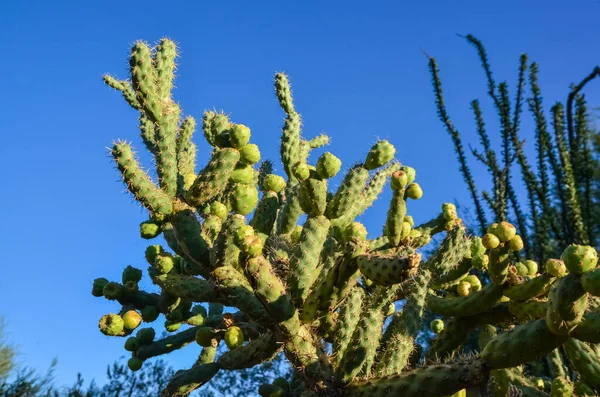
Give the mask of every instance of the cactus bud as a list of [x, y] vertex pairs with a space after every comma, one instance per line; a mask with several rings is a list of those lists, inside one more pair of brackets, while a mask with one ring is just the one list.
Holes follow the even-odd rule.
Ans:
[[444, 322], [440, 319], [434, 319], [430, 324], [430, 329], [436, 334], [438, 334], [442, 332], [444, 328]]
[[232, 173], [230, 179], [231, 182], [236, 183], [244, 184], [248, 185], [253, 183], [256, 171], [249, 165], [242, 165], [236, 167]]
[[562, 260], [554, 259], [548, 259], [545, 264], [545, 271], [549, 274], [554, 277], [560, 278], [565, 276], [567, 272], [567, 269], [564, 262]]
[[258, 191], [255, 186], [251, 185], [240, 184], [236, 184], [233, 191], [232, 200], [232, 205], [234, 212], [245, 216], [249, 214], [253, 211], [256, 206], [258, 202]]
[[420, 199], [423, 195], [423, 191], [418, 183], [412, 183], [407, 187], [406, 192], [406, 196], [411, 199], [416, 200]]
[[137, 371], [142, 368], [143, 362], [143, 361], [138, 358], [134, 357], [133, 357], [128, 360], [128, 366], [131, 371]]
[[124, 322], [122, 317], [116, 314], [107, 314], [102, 317], [99, 323], [99, 328], [101, 332], [105, 335], [110, 336], [115, 336], [120, 335], [124, 328]]
[[487, 233], [483, 236], [482, 241], [482, 243], [486, 249], [494, 249], [498, 247], [500, 243], [500, 241], [497, 236], [491, 233]]
[[241, 244], [241, 248], [244, 253], [251, 257], [256, 257], [262, 254], [263, 246], [263, 241], [257, 236], [246, 236]]
[[195, 336], [195, 340], [200, 346], [204, 347], [208, 347], [212, 346], [212, 340], [215, 336], [216, 335], [213, 329], [209, 327], [201, 327], [197, 329]]
[[458, 218], [457, 210], [455, 205], [451, 203], [444, 203], [442, 206], [442, 210], [444, 218], [447, 221], [452, 221]]
[[123, 284], [124, 284], [130, 281], [139, 282], [142, 278], [142, 270], [135, 268], [131, 266], [127, 266], [124, 270], [122, 274], [122, 280]]
[[404, 218], [404, 222], [406, 222], [412, 227], [414, 227], [414, 221], [412, 216], [408, 215], [407, 214]]
[[142, 318], [144, 322], [152, 322], [156, 320], [160, 314], [156, 306], [147, 306], [142, 309], [141, 310]]
[[471, 291], [474, 292], [481, 290], [482, 286], [481, 282], [477, 276], [475, 275], [468, 275], [464, 280], [464, 281], [469, 283], [471, 287]]
[[243, 246], [245, 238], [249, 236], [254, 236], [255, 232], [253, 227], [249, 225], [243, 225], [236, 230], [234, 236], [234, 242], [237, 246], [241, 248]]
[[277, 193], [281, 192], [286, 186], [286, 182], [284, 178], [278, 175], [273, 174], [269, 174], [264, 178], [263, 185], [263, 189], [266, 191], [273, 191]]
[[132, 352], [139, 350], [140, 344], [139, 340], [135, 337], [129, 337], [126, 341], [124, 345], [125, 350]]
[[316, 166], [316, 170], [319, 176], [324, 179], [328, 179], [336, 175], [339, 171], [341, 167], [341, 160], [334, 155], [329, 152], [325, 152], [318, 158]]
[[117, 300], [123, 297], [123, 287], [121, 284], [113, 282], [109, 282], [104, 286], [103, 290], [103, 294], [106, 299], [111, 300]]
[[367, 233], [366, 227], [362, 224], [358, 222], [351, 222], [344, 230], [344, 241], [350, 241], [354, 239], [361, 241], [366, 241]]
[[519, 262], [515, 264], [516, 271], [518, 275], [524, 277], [528, 275], [529, 271], [528, 267], [522, 263], [520, 262]]
[[293, 173], [296, 178], [301, 181], [307, 180], [310, 176], [310, 167], [305, 163], [297, 163], [293, 168]]
[[162, 274], [166, 274], [170, 272], [173, 268], [175, 263], [174, 259], [171, 253], [166, 252], [162, 252], [156, 256], [154, 263], [154, 267], [158, 272]]
[[410, 223], [403, 221], [401, 229], [401, 237], [406, 237], [410, 235], [411, 227]]
[[226, 219], [229, 211], [226, 205], [220, 202], [213, 202], [210, 207], [210, 214], [211, 214], [223, 220]]
[[396, 150], [394, 146], [386, 140], [382, 140], [373, 145], [368, 154], [365, 163], [365, 168], [368, 170], [372, 170], [376, 168], [380, 167], [386, 164], [394, 157]]
[[581, 275], [595, 268], [598, 262], [598, 255], [596, 251], [593, 247], [589, 246], [571, 244], [562, 252], [561, 258], [569, 272], [577, 275]]
[[416, 178], [416, 171], [414, 168], [407, 166], [403, 166], [402, 165], [401, 170], [406, 173], [407, 177], [407, 184], [409, 184], [413, 183]]
[[258, 146], [254, 144], [246, 144], [240, 151], [240, 161], [250, 165], [256, 163], [260, 161], [261, 155]]
[[154, 265], [156, 258], [160, 253], [164, 252], [164, 249], [159, 245], [151, 245], [153, 246], [148, 246], [145, 251], [145, 257], [148, 263], [152, 265]]
[[102, 297], [104, 294], [103, 289], [104, 291], [104, 287], [110, 282], [105, 278], [98, 278], [94, 280], [92, 290], [92, 295], [95, 297]]
[[498, 238], [501, 242], [506, 242], [515, 237], [516, 233], [516, 227], [511, 224], [507, 222], [503, 221], [501, 222], [500, 222], [496, 228], [494, 233]]
[[464, 297], [469, 295], [471, 291], [471, 284], [467, 281], [462, 281], [458, 284], [457, 288], [457, 292], [459, 296]]
[[242, 346], [244, 341], [244, 336], [243, 332], [240, 328], [236, 326], [232, 326], [227, 329], [224, 336], [224, 340], [228, 348], [232, 350]]
[[150, 344], [154, 341], [155, 335], [155, 330], [152, 328], [144, 328], [139, 330], [136, 334], [136, 337], [141, 345], [145, 345]]
[[391, 181], [391, 188], [394, 190], [399, 190], [405, 188], [408, 183], [408, 178], [407, 174], [403, 171], [402, 170], [398, 170], [392, 174]]
[[237, 149], [241, 149], [248, 144], [251, 134], [250, 130], [247, 126], [240, 124], [235, 124], [231, 129], [229, 135], [229, 140], [232, 147]]
[[507, 248], [512, 251], [519, 251], [523, 249], [524, 245], [524, 244], [521, 237], [522, 236], [516, 235], [507, 241]]
[[195, 326], [200, 326], [204, 324], [205, 320], [205, 319], [202, 315], [198, 314], [196, 314], [187, 318], [185, 321], [188, 325]]
[[157, 237], [161, 232], [161, 227], [159, 223], [149, 220], [145, 221], [140, 224], [140, 234], [143, 239], [152, 239]]
[[471, 263], [473, 267], [479, 270], [486, 270], [489, 263], [489, 256], [485, 254], [482, 255], [474, 256], [473, 256], [471, 260]]
[[496, 233], [496, 228], [497, 228], [499, 224], [497, 223], [492, 223], [487, 229], [487, 233], [497, 234]]
[[487, 248], [483, 245], [481, 237], [475, 236], [472, 240], [470, 248], [471, 256], [474, 258], [485, 254]]
[[538, 270], [538, 263], [532, 260], [526, 260], [524, 263], [524, 264], [528, 269], [528, 274], [526, 274], [530, 276], [534, 276], [537, 274]]
[[128, 310], [122, 317], [124, 324], [125, 329], [132, 330], [133, 330], [139, 326], [142, 320], [142, 317], [137, 311], [133, 310]]

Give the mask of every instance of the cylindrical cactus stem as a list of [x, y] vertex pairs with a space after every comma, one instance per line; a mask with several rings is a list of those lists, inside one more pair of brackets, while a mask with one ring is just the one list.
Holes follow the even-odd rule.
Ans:
[[573, 365], [574, 370], [578, 372], [586, 383], [598, 390], [600, 390], [600, 357], [594, 349], [585, 343], [572, 338], [571, 338], [565, 343], [564, 348], [565, 352], [569, 361]]
[[174, 397], [183, 395], [187, 395], [208, 382], [216, 375], [220, 368], [217, 363], [209, 363], [195, 366], [187, 370], [178, 370], [171, 379], [162, 393], [161, 397]]
[[177, 191], [178, 168], [177, 165], [177, 149], [176, 144], [177, 134], [181, 111], [178, 105], [171, 101], [163, 104], [161, 117], [156, 124], [156, 149], [155, 153], [156, 165], [156, 169], [160, 186], [170, 197], [174, 197]]
[[131, 56], [129, 61], [133, 87], [136, 93], [137, 99], [143, 107], [147, 115], [155, 122], [159, 120], [162, 112], [162, 103], [157, 93], [156, 80], [156, 71], [153, 65], [152, 55], [150, 47], [145, 42], [137, 41], [131, 49]]
[[307, 179], [300, 181], [299, 194], [299, 200], [302, 210], [309, 216], [314, 217], [321, 216], [325, 213], [327, 202], [327, 184], [325, 180], [320, 180], [315, 170], [310, 170], [310, 175]]
[[571, 336], [581, 341], [592, 343], [600, 343], [600, 332], [597, 331], [600, 329], [600, 312], [596, 311], [597, 312], [590, 312], [585, 314], [580, 324], [572, 331]]
[[220, 217], [213, 215], [208, 215], [203, 221], [201, 227], [201, 237], [207, 244], [212, 245], [216, 239], [219, 233], [222, 228], [222, 220]]
[[251, 258], [246, 258], [243, 266], [246, 276], [253, 287], [256, 295], [258, 295], [267, 311], [275, 322], [279, 323], [281, 330], [288, 335], [296, 335], [300, 326], [300, 322], [298, 318], [298, 314], [290, 298], [285, 289], [284, 285], [274, 272], [270, 262], [261, 255]]
[[360, 194], [362, 191], [369, 177], [369, 173], [362, 163], [352, 167], [345, 176], [340, 186], [333, 197], [329, 202], [327, 208], [327, 215], [329, 219], [334, 219], [339, 218], [351, 211], [351, 207], [359, 203]]
[[415, 276], [415, 285], [412, 293], [407, 297], [407, 301], [401, 312], [395, 313], [383, 336], [381, 343], [382, 347], [381, 351], [376, 360], [378, 363], [375, 369], [376, 376], [381, 376], [390, 375], [401, 372], [406, 366], [413, 350], [415, 339], [421, 329], [427, 291], [429, 283], [431, 279], [431, 274], [427, 269], [423, 269], [420, 273]]
[[432, 365], [387, 377], [377, 378], [371, 378], [367, 380], [354, 382], [346, 387], [346, 395], [350, 397], [358, 397], [396, 395], [406, 397], [430, 396], [435, 397], [449, 396], [463, 389], [476, 387], [485, 383], [488, 378], [489, 371], [481, 360], [474, 359], [469, 361], [449, 364]]
[[210, 268], [209, 264], [210, 260], [209, 256], [210, 254], [209, 244], [202, 235], [202, 227], [193, 211], [189, 209], [185, 209], [174, 214], [171, 218], [171, 223], [173, 226], [173, 233], [179, 249], [185, 254], [185, 258], [190, 261], [194, 274], [199, 274], [206, 278]]
[[224, 148], [215, 151], [209, 163], [198, 175], [196, 179], [188, 191], [185, 197], [186, 201], [191, 205], [196, 207], [209, 201], [214, 198], [227, 187], [228, 181], [240, 158], [240, 152], [232, 148]]
[[535, 321], [520, 325], [511, 330], [500, 335], [489, 343], [482, 352], [481, 356], [484, 361], [490, 368], [495, 369], [514, 367], [537, 359], [547, 354], [565, 342], [568, 338], [567, 336], [557, 335], [551, 332], [543, 318]]
[[296, 186], [288, 186], [285, 191], [283, 203], [279, 212], [277, 220], [277, 234], [284, 235], [291, 233], [296, 226], [298, 220], [303, 213], [300, 203], [299, 196], [299, 186], [295, 185]]
[[267, 332], [243, 346], [229, 351], [220, 356], [217, 362], [220, 368], [228, 370], [233, 370], [249, 368], [274, 358], [281, 349], [283, 345], [276, 338], [273, 333]]
[[300, 160], [300, 143], [301, 121], [300, 115], [296, 112], [294, 108], [290, 86], [287, 75], [278, 72], [275, 77], [275, 88], [277, 97], [281, 107], [287, 115], [282, 129], [282, 133], [280, 151], [282, 162], [289, 181], [295, 182], [295, 177], [292, 172], [292, 167]]
[[545, 301], [531, 299], [526, 301], [516, 301], [510, 300], [508, 306], [509, 310], [515, 317], [516, 321], [521, 323], [539, 319], [546, 317], [548, 303]]
[[336, 329], [332, 350], [335, 367], [339, 367], [345, 352], [349, 345], [356, 326], [359, 322], [362, 310], [362, 306], [365, 299], [365, 293], [363, 288], [359, 286], [354, 286], [350, 291], [348, 297], [341, 307]]
[[556, 278], [546, 273], [539, 276], [527, 280], [520, 284], [506, 288], [503, 293], [506, 296], [515, 301], [526, 301], [537, 297], [543, 295], [548, 292], [553, 283], [556, 281]]
[[580, 276], [569, 274], [559, 280], [555, 286], [551, 289], [548, 295], [548, 303], [546, 315], [546, 322], [548, 327], [553, 333], [561, 335], [569, 335], [572, 330], [581, 322], [587, 306], [588, 298], [586, 293], [581, 284]]
[[121, 92], [124, 98], [131, 107], [137, 110], [142, 110], [142, 105], [137, 98], [136, 94], [131, 85], [130, 81], [126, 80], [118, 80], [108, 74], [103, 76], [104, 82], [109, 86]]
[[117, 163], [117, 166], [129, 191], [133, 194], [136, 200], [138, 201], [152, 213], [167, 215], [171, 213], [173, 209], [173, 204], [171, 198], [161, 190], [156, 187], [149, 177], [140, 167], [134, 157], [134, 154], [130, 146], [124, 142], [118, 142], [112, 148], [111, 153]]
[[488, 267], [490, 277], [493, 283], [497, 285], [503, 285], [507, 280], [510, 262], [510, 251], [506, 246], [502, 246], [491, 250], [490, 255], [490, 259]]
[[317, 217], [309, 217], [304, 224], [298, 245], [295, 254], [290, 263], [290, 273], [289, 288], [296, 307], [301, 307], [308, 295], [310, 288], [318, 276], [317, 271], [320, 255], [327, 237], [330, 226], [329, 220], [322, 215]]
[[434, 281], [435, 282], [446, 274], [458, 267], [463, 259], [469, 251], [470, 247], [470, 242], [466, 237], [464, 228], [460, 227], [456, 227], [449, 231], [442, 241], [439, 247], [431, 257], [427, 261], [425, 265], [433, 273]]
[[157, 46], [154, 56], [154, 66], [156, 70], [156, 83], [157, 93], [161, 101], [166, 101], [171, 99], [171, 92], [173, 85], [175, 64], [175, 60], [177, 56], [177, 51], [176, 44], [171, 40], [164, 38], [163, 37]]
[[568, 375], [566, 366], [561, 353], [560, 349], [556, 348], [546, 358], [546, 360], [550, 374], [552, 378], [561, 377], [565, 377]]
[[325, 134], [321, 134], [307, 141], [307, 143], [310, 149], [314, 149], [322, 147], [328, 145], [330, 140], [329, 136]]
[[441, 298], [428, 293], [427, 305], [429, 309], [438, 314], [449, 317], [453, 316], [458, 317], [472, 316], [486, 312], [497, 303], [503, 297], [503, 287], [490, 283], [477, 292], [472, 293], [467, 296], [454, 299]]
[[298, 333], [287, 340], [284, 346], [284, 351], [286, 356], [293, 366], [301, 371], [305, 377], [304, 381], [310, 386], [319, 383], [324, 383], [330, 384], [333, 376], [331, 367], [323, 352], [317, 347], [317, 342], [312, 334], [307, 327], [303, 325], [300, 328]]
[[183, 121], [180, 126], [176, 141], [177, 162], [178, 176], [178, 193], [183, 196], [189, 187], [186, 183], [186, 179], [191, 175], [195, 175], [196, 159], [196, 146], [192, 141], [192, 137], [195, 131], [196, 123], [195, 119], [189, 115]]
[[268, 236], [272, 234], [273, 228], [277, 217], [279, 206], [279, 195], [275, 192], [270, 190], [263, 193], [263, 195], [255, 211], [251, 221], [249, 223], [257, 232], [265, 236]]
[[210, 266], [213, 268], [217, 268], [223, 266], [229, 266], [241, 270], [239, 263], [240, 250], [235, 243], [235, 237], [237, 230], [246, 224], [245, 217], [238, 214], [231, 214], [223, 224], [220, 232], [216, 239], [210, 252]]
[[403, 230], [404, 218], [406, 214], [406, 201], [404, 197], [405, 189], [407, 178], [405, 172], [400, 170], [392, 174], [392, 182], [393, 196], [389, 207], [385, 227], [386, 235], [390, 244], [393, 246], [398, 246], [403, 236]]

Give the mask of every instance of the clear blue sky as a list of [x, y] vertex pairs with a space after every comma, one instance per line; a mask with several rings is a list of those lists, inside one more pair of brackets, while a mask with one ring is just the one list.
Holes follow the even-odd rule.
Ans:
[[[496, 125], [486, 96], [486, 85], [474, 49], [454, 33], [474, 34], [486, 44], [497, 79], [508, 79], [511, 89], [515, 84], [518, 57], [522, 51], [541, 64], [540, 80], [547, 105], [566, 98], [568, 84], [583, 77], [599, 62], [600, 4], [597, 0], [557, 1], [174, 1], [148, 1], [133, 3], [110, 1], [4, 1], [0, 7], [1, 60], [0, 132], [3, 142], [0, 149], [2, 227], [0, 233], [3, 255], [0, 282], [0, 314], [6, 317], [10, 338], [19, 346], [22, 361], [43, 371], [55, 356], [59, 358], [58, 381], [71, 383], [79, 370], [87, 378], [104, 379], [106, 366], [124, 353], [121, 340], [102, 336], [96, 328], [99, 317], [118, 308], [90, 294], [92, 280], [98, 276], [117, 280], [127, 264], [144, 268], [143, 251], [147, 243], [138, 237], [138, 224], [147, 216], [124, 192], [106, 149], [117, 138], [130, 140], [141, 151], [135, 114], [117, 93], [102, 84], [101, 76], [107, 72], [125, 79], [129, 47], [137, 38], [153, 42], [166, 35], [180, 43], [181, 55], [175, 94], [185, 113], [200, 118], [204, 109], [215, 108], [231, 113], [233, 120], [250, 126], [265, 158], [278, 159], [278, 138], [283, 115], [273, 94], [272, 77], [277, 70], [290, 74], [298, 111], [304, 116], [304, 136], [311, 137], [325, 130], [332, 138], [330, 149], [348, 165], [363, 158], [376, 137], [395, 142], [399, 160], [416, 168], [425, 194], [421, 201], [410, 203], [409, 211], [419, 223], [435, 215], [445, 200], [470, 204], [448, 137], [435, 112], [429, 74], [423, 50], [438, 59], [450, 113], [467, 140], [475, 143], [474, 126], [468, 103], [475, 98], [484, 99], [488, 123]], [[380, 232], [388, 195], [363, 220], [373, 236]], [[192, 345], [184, 352], [168, 358], [177, 369], [190, 366], [198, 349]], [[526, 114], [523, 135], [533, 145], [532, 119]], [[201, 164], [206, 163], [208, 147], [197, 134]], [[592, 101], [598, 105], [598, 81], [587, 90]], [[482, 167], [473, 166], [478, 181], [486, 178]], [[147, 155], [142, 155], [146, 167], [151, 165]]]

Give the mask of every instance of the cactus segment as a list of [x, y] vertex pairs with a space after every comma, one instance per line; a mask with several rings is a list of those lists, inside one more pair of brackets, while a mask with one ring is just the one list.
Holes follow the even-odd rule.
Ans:
[[368, 170], [372, 170], [383, 166], [393, 159], [396, 151], [395, 147], [386, 140], [382, 140], [373, 145], [368, 154], [365, 163], [365, 168]]
[[249, 215], [255, 208], [258, 202], [258, 191], [256, 187], [251, 185], [237, 183], [235, 186], [233, 191], [232, 202], [233, 211], [241, 215]]
[[498, 302], [503, 297], [503, 288], [492, 283], [487, 285], [480, 290], [469, 295], [452, 300], [438, 297], [428, 293], [427, 307], [435, 313], [448, 317], [462, 317], [476, 315], [484, 312], [488, 310]]
[[378, 285], [387, 286], [397, 284], [413, 276], [417, 273], [421, 258], [421, 254], [410, 254], [406, 256], [398, 257], [384, 257], [379, 255], [367, 254], [357, 256], [357, 263], [361, 273]]
[[571, 338], [564, 344], [564, 350], [567, 357], [574, 367], [574, 368], [581, 376], [586, 383], [596, 389], [600, 389], [600, 357], [594, 349], [585, 343], [572, 338]]
[[581, 278], [581, 282], [584, 290], [588, 293], [595, 296], [600, 297], [600, 269], [596, 269], [591, 271], [584, 273]]
[[503, 293], [506, 296], [512, 300], [521, 301], [525, 301], [547, 293], [554, 282], [555, 282], [556, 278], [546, 273], [537, 277], [527, 280], [520, 284], [506, 288]]
[[587, 294], [583, 288], [579, 277], [573, 274], [569, 274], [559, 280], [555, 286], [550, 291], [548, 295], [548, 308], [546, 318], [547, 326], [553, 333], [561, 335], [567, 335], [581, 322], [587, 306], [588, 300]]
[[593, 247], [572, 244], [565, 249], [561, 255], [561, 259], [565, 264], [569, 272], [577, 275], [581, 275], [595, 268], [598, 262], [598, 255], [596, 251]]
[[327, 215], [329, 219], [335, 219], [340, 217], [347, 213], [359, 200], [360, 194], [364, 187], [369, 177], [369, 171], [361, 164], [360, 164], [353, 167], [348, 171], [334, 196], [330, 201], [327, 208]]
[[273, 334], [269, 332], [262, 335], [258, 338], [249, 342], [245, 345], [229, 351], [223, 354], [217, 361], [218, 367], [228, 370], [232, 370], [249, 368], [268, 360], [272, 359], [282, 347], [277, 341]]
[[209, 163], [198, 175], [196, 179], [187, 192], [185, 197], [187, 202], [193, 206], [199, 206], [214, 198], [223, 191], [227, 186], [227, 182], [234, 170], [237, 163], [240, 159], [240, 152], [231, 148], [225, 148], [215, 151]]

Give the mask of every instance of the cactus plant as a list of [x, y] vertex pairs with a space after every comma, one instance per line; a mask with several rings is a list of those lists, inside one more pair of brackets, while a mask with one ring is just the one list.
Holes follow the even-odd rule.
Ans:
[[[131, 81], [104, 78], [111, 87], [121, 90], [128, 103], [141, 113], [143, 141], [156, 160], [158, 185], [141, 168], [129, 143], [116, 142], [111, 152], [131, 194], [149, 211], [151, 222], [144, 225], [143, 239], [161, 234], [167, 245], [150, 245], [146, 250], [147, 274], [159, 292], [145, 292], [136, 286], [142, 274], [129, 266], [123, 274], [123, 284], [99, 278], [94, 281], [92, 295], [119, 302], [121, 311], [103, 316], [98, 326], [105, 335], [128, 338], [124, 348], [131, 353], [129, 368], [139, 371], [145, 360], [180, 349], [195, 341], [203, 348], [196, 363], [176, 373], [162, 392], [164, 397], [186, 395], [210, 381], [216, 373], [252, 367], [283, 353], [294, 368], [294, 381], [261, 386], [259, 394], [273, 396], [439, 396], [462, 395], [477, 388], [531, 392], [539, 382], [522, 372], [522, 365], [554, 355], [563, 345], [586, 386], [598, 388], [598, 352], [589, 344], [600, 343], [600, 314], [593, 294], [598, 292], [595, 251], [588, 247], [569, 247], [564, 258], [569, 264], [537, 275], [537, 266], [523, 264], [519, 274], [516, 253], [522, 249], [515, 226], [505, 221], [491, 226], [483, 236], [470, 236], [452, 204], [445, 203], [437, 217], [418, 225], [408, 213], [411, 199], [419, 199], [423, 193], [413, 169], [394, 160], [395, 148], [389, 141], [376, 142], [363, 161], [350, 168], [334, 192], [328, 180], [340, 170], [340, 160], [328, 151], [312, 166], [307, 159], [310, 151], [328, 142], [325, 136], [306, 141], [301, 134], [300, 117], [293, 103], [288, 77], [280, 73], [274, 78], [277, 97], [286, 117], [281, 142], [281, 158], [287, 179], [273, 174], [268, 163], [255, 170], [260, 154], [247, 126], [231, 122], [226, 115], [207, 111], [202, 118], [204, 135], [213, 150], [207, 165], [196, 174], [196, 150], [191, 139], [195, 122], [191, 115], [180, 121], [180, 107], [171, 97], [176, 45], [164, 38], [154, 51], [140, 41], [133, 46], [131, 57]], [[367, 239], [367, 228], [354, 220], [376, 200], [389, 179], [393, 193], [382, 236]], [[422, 360], [418, 336], [426, 313], [434, 313], [437, 319], [429, 325], [436, 336]], [[163, 315], [169, 336], [155, 341], [154, 328], [144, 328], [131, 335], [141, 321], [150, 322]], [[479, 329], [481, 352], [468, 355], [458, 354], [467, 337]], [[216, 358], [216, 347], [223, 341], [230, 349]], [[572, 253], [585, 252], [583, 260], [572, 261]], [[394, 301], [406, 300], [402, 310], [395, 311]], [[444, 236], [439, 246], [431, 246], [435, 235]], [[426, 258], [423, 247], [434, 252]]]

